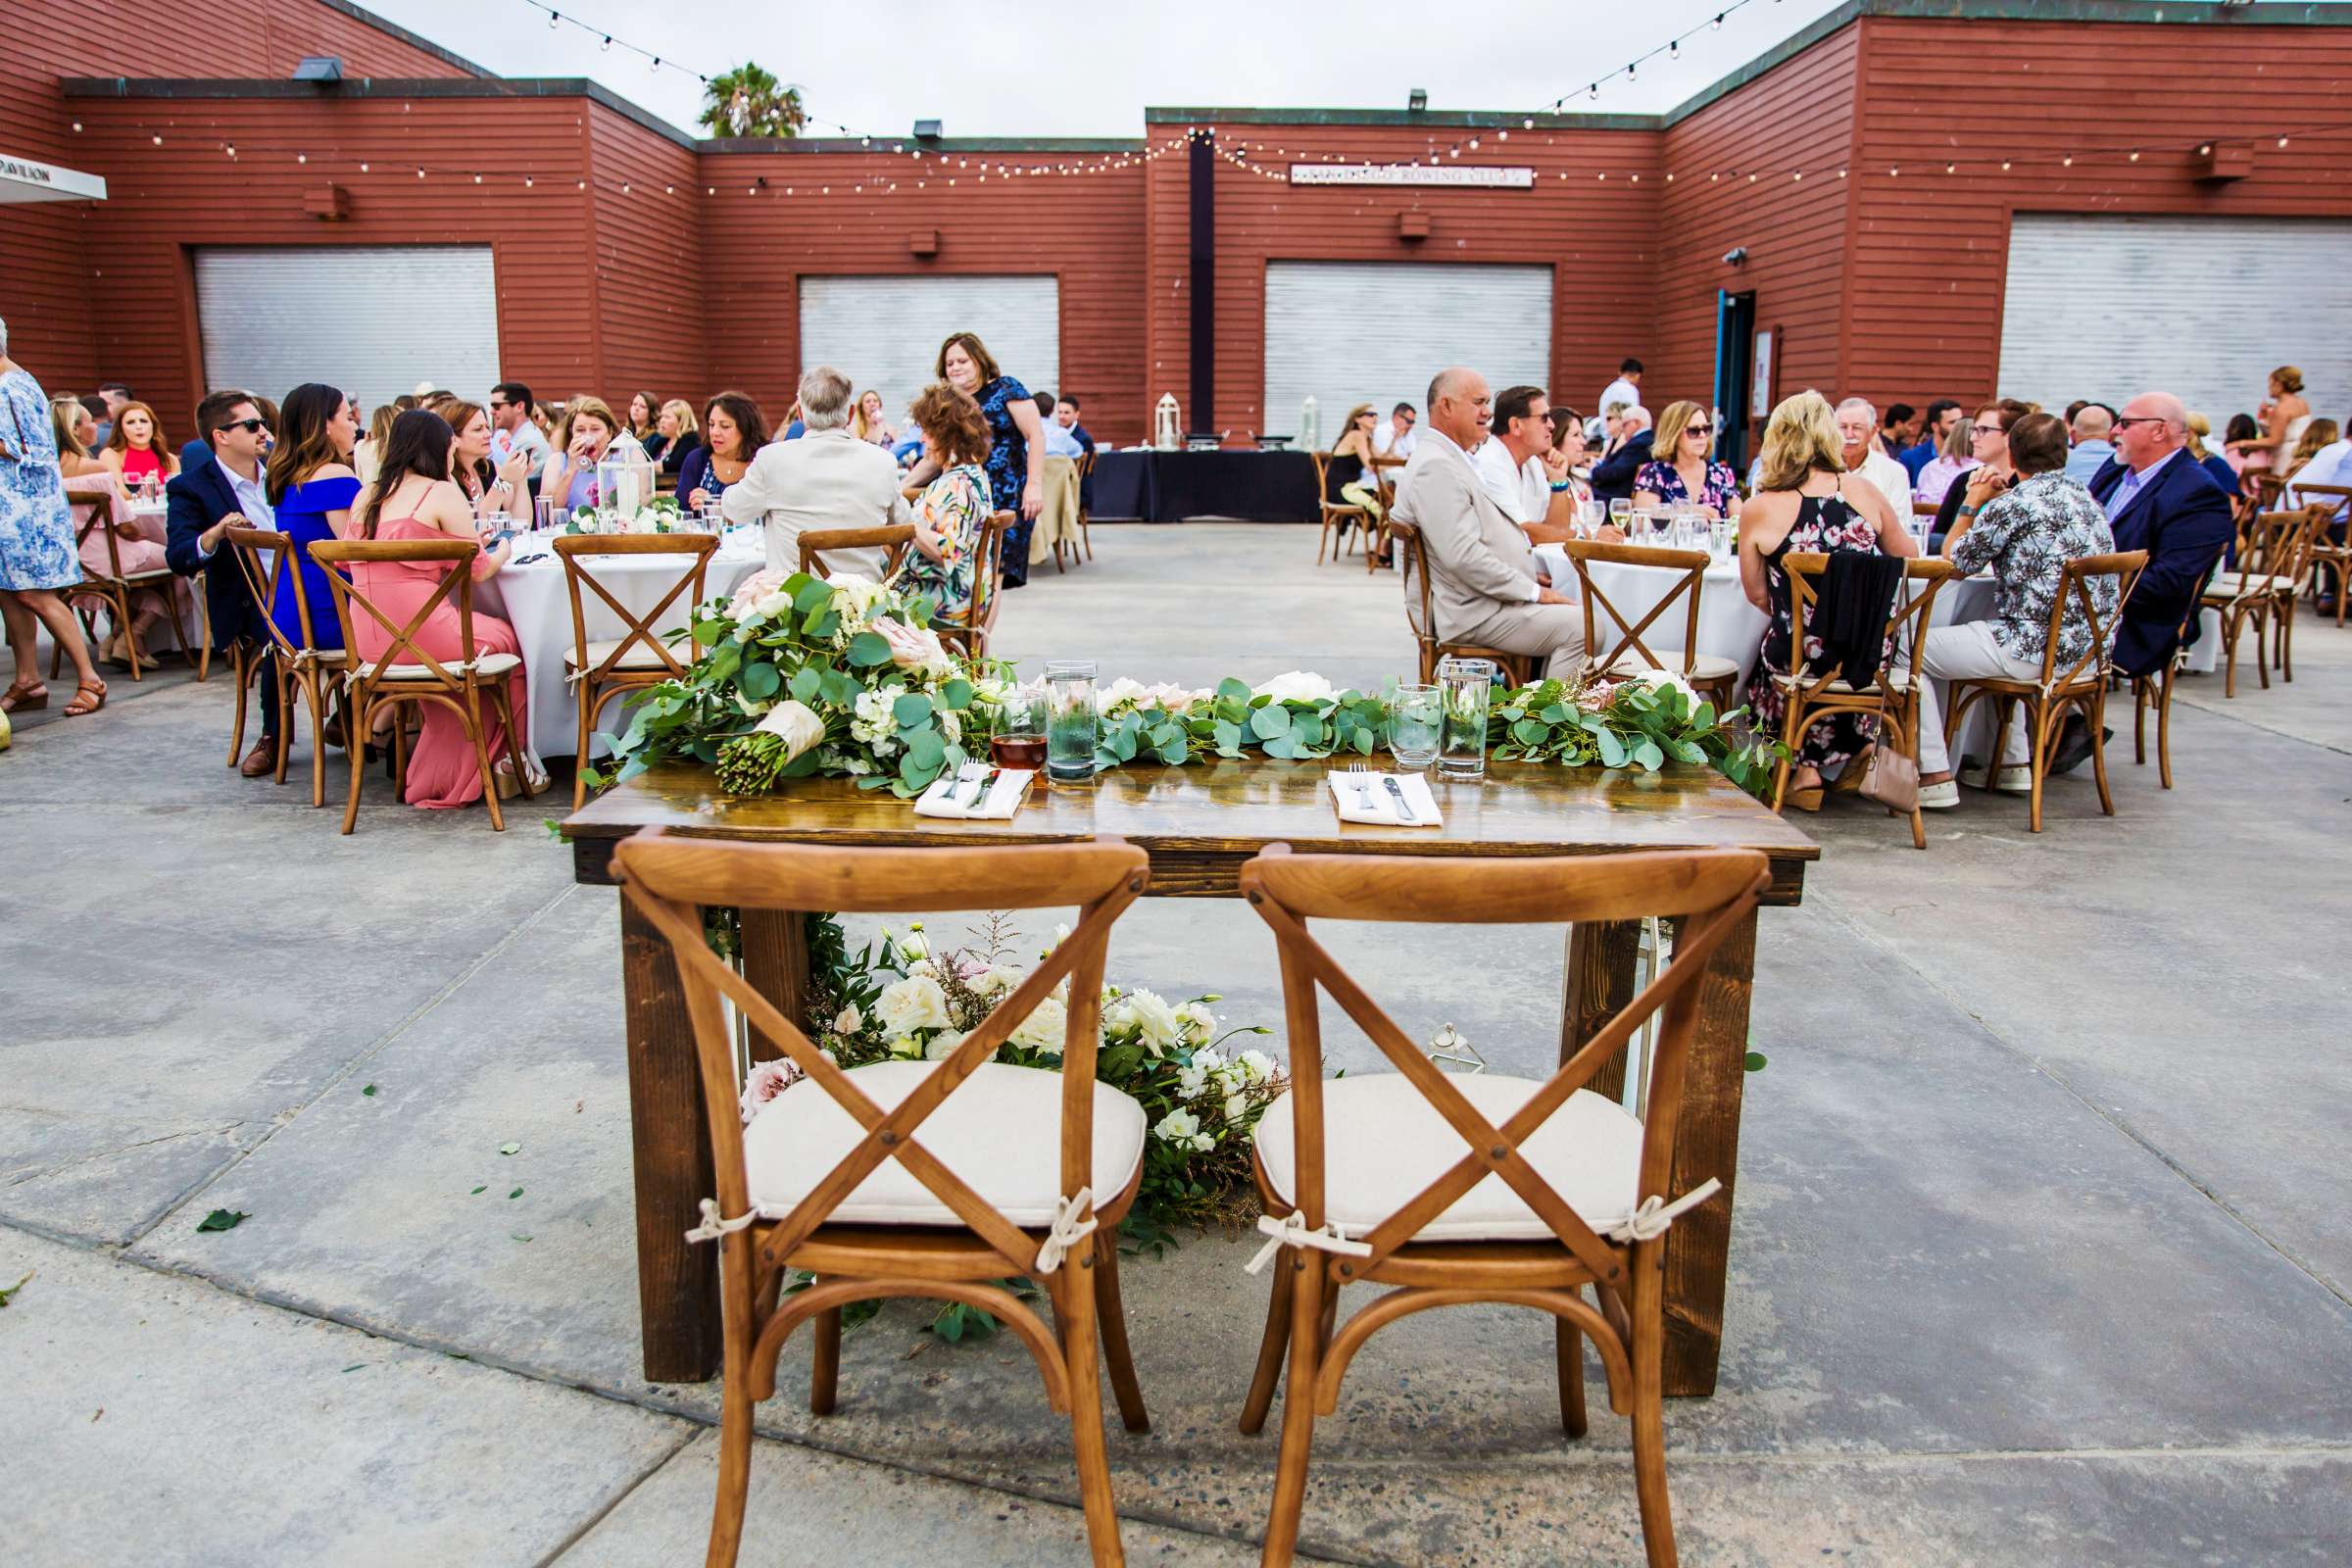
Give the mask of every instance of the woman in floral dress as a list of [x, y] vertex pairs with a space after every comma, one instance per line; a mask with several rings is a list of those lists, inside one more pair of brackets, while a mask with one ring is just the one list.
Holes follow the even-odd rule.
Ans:
[[[956, 332], [944, 341], [934, 368], [940, 380], [972, 398], [987, 422], [992, 443], [985, 464], [993, 510], [1014, 512], [1015, 519], [1006, 534], [1003, 557], [1004, 586], [1016, 587], [1026, 583], [1031, 530], [1043, 507], [1042, 467], [1046, 453], [1042, 418], [1033, 396], [1019, 380], [1003, 372], [975, 333]], [[931, 466], [927, 460], [917, 465], [915, 478], [929, 479]]]
[[[1742, 513], [1740, 534], [1741, 577], [1746, 597], [1770, 617], [1761, 650], [1761, 667], [1748, 692], [1761, 735], [1779, 736], [1786, 710], [1786, 694], [1773, 678], [1792, 670], [1792, 609], [1789, 581], [1781, 564], [1787, 554], [1855, 552], [1913, 558], [1920, 550], [1885, 496], [1859, 475], [1843, 472], [1842, 442], [1827, 400], [1809, 390], [1786, 400], [1773, 411], [1764, 436], [1758, 487]], [[1805, 810], [1820, 808], [1825, 772], [1851, 765], [1876, 739], [1877, 719], [1867, 715], [1840, 713], [1817, 717], [1797, 740], [1786, 800]], [[1807, 638], [1806, 657], [1820, 657], [1820, 639]]]
[[48, 397], [32, 375], [8, 358], [6, 323], [0, 321], [0, 613], [15, 662], [15, 679], [0, 700], [0, 712], [46, 708], [50, 693], [40, 676], [35, 650], [38, 626], [43, 625], [74, 663], [78, 691], [64, 711], [71, 717], [96, 711], [104, 703], [108, 689], [92, 665], [86, 641], [58, 590], [83, 581], [70, 507], [65, 497]]
[[902, 581], [908, 594], [925, 594], [935, 602], [934, 623], [969, 625], [976, 568], [985, 526], [995, 507], [986, 464], [992, 444], [988, 419], [973, 398], [948, 384], [934, 384], [919, 396], [910, 410], [914, 423], [923, 432], [926, 461], [940, 470], [913, 506], [915, 520], [914, 548], [903, 568]]

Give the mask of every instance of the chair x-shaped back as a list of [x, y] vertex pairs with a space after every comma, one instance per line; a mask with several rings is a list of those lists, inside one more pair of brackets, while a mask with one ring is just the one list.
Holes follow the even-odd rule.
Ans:
[[291, 745], [292, 692], [298, 685], [304, 693], [313, 727], [313, 807], [323, 805], [324, 775], [324, 744], [319, 732], [323, 724], [326, 694], [321, 685], [322, 675], [342, 658], [328, 659], [317, 643], [309, 599], [296, 583], [290, 593], [296, 612], [300, 643], [288, 637], [271, 612], [293, 574], [294, 543], [284, 532], [233, 526], [224, 535], [274, 650], [277, 690], [270, 698], [277, 704], [279, 718], [275, 783], [284, 784]]
[[[617, 675], [646, 675], [656, 680], [685, 677], [689, 667], [674, 657], [659, 626], [683, 594], [689, 610], [701, 604], [709, 560], [718, 544], [715, 534], [690, 533], [564, 536], [554, 540], [554, 548], [564, 564], [573, 623], [576, 665], [574, 677], [584, 688]], [[675, 555], [692, 557], [686, 567], [651, 611], [639, 617], [580, 562], [582, 556]], [[586, 609], [581, 590], [584, 582], [627, 630], [602, 658], [591, 663]], [[622, 662], [641, 644], [660, 661], [659, 672], [643, 666], [622, 670]]]
[[[1696, 661], [1703, 574], [1711, 559], [1706, 552], [1572, 539], [1563, 547], [1576, 573], [1585, 609], [1586, 646], [1589, 652], [1596, 648], [1597, 612], [1603, 610], [1624, 635], [1605, 655], [1591, 655], [1591, 666], [1597, 672], [1612, 671], [1629, 651], [1638, 652], [1650, 669], [1676, 669], [1648, 648], [1641, 636], [1680, 600], [1687, 606], [1687, 622], [1679, 673], [1690, 676]], [[1589, 561], [1672, 569], [1683, 573], [1680, 581], [1658, 598], [1646, 613], [1635, 622], [1614, 605], [1589, 572]]]

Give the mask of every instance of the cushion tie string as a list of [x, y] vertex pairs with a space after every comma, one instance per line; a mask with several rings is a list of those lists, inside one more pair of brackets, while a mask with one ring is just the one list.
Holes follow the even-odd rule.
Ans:
[[733, 1219], [722, 1219], [718, 1201], [706, 1198], [699, 1204], [702, 1220], [698, 1226], [684, 1234], [689, 1243], [719, 1240], [727, 1235], [744, 1229], [755, 1223], [759, 1217], [757, 1209], [750, 1210]]
[[1260, 1215], [1256, 1224], [1257, 1231], [1270, 1238], [1245, 1267], [1247, 1274], [1257, 1275], [1285, 1246], [1316, 1250], [1344, 1255], [1370, 1256], [1374, 1250], [1369, 1245], [1347, 1239], [1342, 1226], [1333, 1221], [1320, 1228], [1308, 1228], [1300, 1211], [1295, 1209], [1278, 1220], [1271, 1215]]
[[1040, 1246], [1034, 1267], [1036, 1273], [1043, 1275], [1056, 1272], [1069, 1250], [1098, 1231], [1099, 1221], [1092, 1211], [1091, 1188], [1082, 1188], [1075, 1196], [1062, 1200], [1048, 1236]]
[[1676, 1217], [1705, 1201], [1722, 1189], [1719, 1179], [1711, 1178], [1670, 1203], [1655, 1195], [1643, 1200], [1623, 1222], [1602, 1232], [1611, 1240], [1623, 1243], [1647, 1242], [1665, 1234]]

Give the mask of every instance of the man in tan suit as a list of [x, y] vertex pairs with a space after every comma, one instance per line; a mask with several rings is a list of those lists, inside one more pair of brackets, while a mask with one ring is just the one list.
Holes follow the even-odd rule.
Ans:
[[[906, 524], [912, 520], [895, 463], [883, 449], [857, 439], [849, 430], [853, 386], [847, 375], [821, 365], [801, 377], [798, 392], [807, 434], [795, 440], [771, 442], [757, 453], [741, 479], [726, 489], [719, 504], [723, 516], [732, 523], [765, 522], [768, 566], [789, 572], [800, 569], [799, 535], [806, 530]], [[855, 572], [878, 581], [886, 575], [887, 553], [877, 546], [826, 552], [823, 564], [833, 573]]]
[[[1427, 425], [1399, 484], [1394, 515], [1418, 528], [1430, 569], [1434, 634], [1444, 641], [1476, 644], [1547, 659], [1546, 675], [1563, 679], [1573, 675], [1585, 660], [1583, 612], [1574, 601], [1550, 587], [1519, 525], [1496, 505], [1474, 470], [1468, 454], [1488, 427], [1493, 406], [1488, 384], [1477, 371], [1456, 367], [1440, 372], [1429, 388]], [[1417, 612], [1418, 591], [1406, 572], [1407, 615]]]

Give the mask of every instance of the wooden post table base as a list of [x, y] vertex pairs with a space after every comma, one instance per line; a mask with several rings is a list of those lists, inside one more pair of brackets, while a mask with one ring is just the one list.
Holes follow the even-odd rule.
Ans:
[[[613, 845], [643, 827], [759, 842], [954, 846], [1124, 838], [1152, 857], [1151, 896], [1236, 899], [1240, 866], [1270, 843], [1287, 842], [1300, 853], [1387, 853], [1505, 857], [1729, 847], [1761, 850], [1773, 864], [1766, 905], [1796, 906], [1816, 844], [1708, 767], [1678, 765], [1656, 774], [1495, 761], [1483, 786], [1442, 786], [1445, 825], [1435, 830], [1339, 822], [1322, 782], [1330, 764], [1250, 759], [1183, 766], [1131, 765], [1077, 787], [1039, 788], [1009, 821], [917, 818], [908, 803], [839, 780], [798, 780], [777, 797], [729, 799], [707, 768], [662, 766], [613, 787], [564, 822], [580, 883], [611, 885]], [[683, 1240], [712, 1187], [693, 1045], [674, 965], [661, 941], [623, 910], [621, 925], [644, 1368], [648, 1382], [700, 1382], [716, 1374], [719, 1346], [713, 1254]], [[1704, 976], [1699, 1024], [1688, 1072], [1673, 1191], [1685, 1191], [1712, 1176], [1725, 1183], [1725, 1200], [1694, 1210], [1671, 1231], [1666, 1259], [1667, 1394], [1702, 1396], [1713, 1392], [1722, 1318], [1754, 951], [1752, 916], [1720, 947]], [[1574, 930], [1561, 1045], [1569, 1051], [1632, 995], [1638, 929], [1614, 924]], [[773, 919], [746, 924], [745, 965], [779, 998], [806, 986], [808, 956], [802, 932]]]

